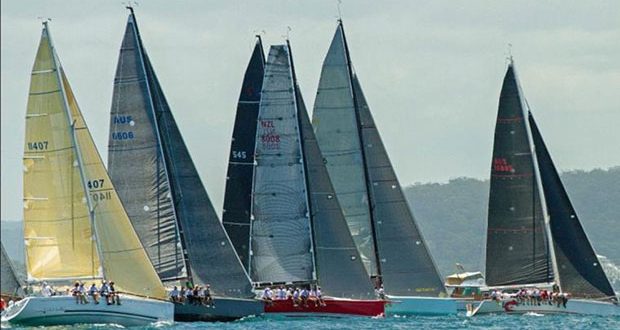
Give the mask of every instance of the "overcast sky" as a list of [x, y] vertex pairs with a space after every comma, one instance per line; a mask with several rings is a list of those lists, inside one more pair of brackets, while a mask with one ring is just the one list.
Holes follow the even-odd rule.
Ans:
[[[344, 0], [342, 10], [352, 60], [400, 181], [404, 185], [416, 182], [443, 181], [460, 176], [489, 177], [493, 132], [499, 93], [506, 66], [507, 43], [511, 43], [521, 84], [559, 170], [603, 168], [620, 165], [620, 1], [360, 1]], [[216, 209], [221, 213], [229, 144], [240, 86], [257, 31], [264, 31], [264, 46], [282, 43], [288, 25], [292, 30], [290, 34], [296, 68], [304, 99], [312, 110], [322, 62], [336, 27], [336, 1], [168, 1], [140, 0], [136, 12], [143, 40], [172, 110]], [[122, 1], [1, 1], [1, 219], [22, 218], [22, 164], [24, 124], [30, 73], [40, 35], [39, 15], [54, 18], [50, 25], [57, 51], [100, 152], [106, 161], [111, 96], [117, 57], [127, 17]]]

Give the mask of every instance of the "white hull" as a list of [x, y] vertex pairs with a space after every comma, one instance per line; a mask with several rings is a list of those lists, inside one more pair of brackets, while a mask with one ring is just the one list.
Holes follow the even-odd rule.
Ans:
[[472, 312], [468, 312], [468, 316], [472, 316], [482, 314], [500, 313], [517, 314], [533, 313], [546, 314], [577, 314], [588, 315], [611, 316], [620, 316], [620, 306], [609, 302], [605, 302], [580, 299], [569, 299], [565, 308], [561, 304], [559, 307], [555, 304], [552, 305], [540, 303], [542, 305], [516, 304], [514, 300], [508, 300], [500, 302], [489, 300], [483, 300]]
[[425, 315], [436, 315], [457, 314], [457, 301], [452, 298], [426, 297], [404, 296], [397, 296], [387, 295], [389, 302], [386, 306], [386, 315], [410, 315], [414, 314]]
[[4, 313], [2, 317], [2, 322], [30, 326], [68, 325], [75, 324], [116, 324], [124, 326], [133, 326], [146, 325], [156, 322], [173, 322], [174, 312], [173, 303], [125, 295], [121, 295], [121, 305], [107, 305], [104, 299], [100, 299], [97, 305], [90, 298], [90, 303], [84, 304], [77, 304], [75, 298], [71, 296], [33, 297], [28, 297], [18, 302]]

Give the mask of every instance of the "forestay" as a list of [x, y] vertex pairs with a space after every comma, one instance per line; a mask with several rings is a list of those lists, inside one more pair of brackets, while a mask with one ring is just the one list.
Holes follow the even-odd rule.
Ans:
[[445, 292], [441, 278], [413, 216], [391, 163], [367, 103], [357, 76], [353, 75], [353, 83], [359, 117], [366, 165], [368, 174], [371, 208], [375, 225], [376, 244], [381, 265], [381, 276], [386, 292], [392, 295], [410, 295], [436, 297]]
[[[190, 279], [197, 284], [210, 284], [214, 293], [236, 297], [254, 297], [248, 276], [244, 270], [222, 225], [218, 218], [182, 137], [149, 59], [144, 49], [135, 24], [135, 16], [131, 13], [127, 29], [133, 29], [135, 33], [128, 36], [137, 39], [135, 43], [139, 50], [140, 60], [131, 70], [137, 72], [146, 79], [139, 92], [147, 98], [146, 103], [147, 107], [142, 109], [146, 116], [155, 119], [147, 133], [156, 136], [152, 143], [159, 144], [163, 168], [164, 182], [168, 182], [168, 196], [175, 225], [181, 231], [178, 237], [182, 240], [176, 246], [186, 248]], [[123, 162], [117, 162], [110, 165], [128, 176], [138, 176], [145, 167]], [[126, 103], [117, 105], [116, 112], [126, 114], [136, 109]], [[130, 150], [140, 149], [139, 140], [134, 140]], [[155, 224], [159, 219], [155, 217], [156, 213], [151, 213], [150, 222]], [[165, 241], [154, 244], [162, 244], [161, 250], [165, 250], [169, 242]], [[154, 230], [144, 236], [152, 235]], [[169, 219], [165, 215], [163, 220]], [[127, 152], [122, 155], [132, 154]]]
[[554, 280], [548, 244], [546, 236], [541, 200], [535, 172], [534, 162], [521, 94], [512, 63], [508, 69], [504, 80], [500, 97], [495, 132], [491, 174], [487, 232], [486, 259], [486, 283], [491, 286], [549, 283]]
[[250, 264], [250, 276], [254, 282], [306, 282], [315, 280], [311, 236], [310, 221], [302, 153], [292, 72], [288, 48], [284, 45], [271, 46], [266, 65], [256, 135], [255, 160], [253, 189]]
[[371, 219], [361, 145], [356, 116], [348, 59], [346, 53], [343, 28], [339, 24], [323, 64], [317, 93], [314, 106], [313, 123], [317, 139], [322, 152], [326, 160], [326, 165], [334, 188], [337, 194], [352, 236], [360, 253], [367, 271], [372, 276], [378, 275], [372, 229]]
[[257, 119], [259, 110], [261, 90], [263, 82], [265, 58], [260, 37], [258, 36], [250, 61], [246, 70], [238, 102], [229, 158], [224, 199], [223, 222], [225, 228], [245, 269], [248, 270], [250, 232], [251, 198]]
[[541, 181], [545, 196], [551, 234], [553, 239], [555, 256], [562, 290], [576, 297], [595, 298], [614, 297], [615, 293], [578, 218], [575, 210], [563, 185], [536, 123], [530, 112], [528, 116], [536, 152]]

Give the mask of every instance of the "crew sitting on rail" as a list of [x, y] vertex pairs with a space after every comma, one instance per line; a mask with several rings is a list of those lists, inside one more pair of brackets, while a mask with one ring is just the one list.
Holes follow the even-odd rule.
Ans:
[[87, 303], [87, 302], [83, 296], [83, 293], [81, 289], [83, 289], [83, 284], [80, 288], [80, 284], [79, 282], [75, 282], [73, 289], [71, 291], [72, 296], [76, 297], [75, 298], [76, 304], [83, 304]]
[[170, 297], [171, 301], [176, 303], [179, 302], [179, 291], [177, 287], [178, 286], [174, 286], [170, 293]]
[[262, 296], [262, 300], [268, 304], [268, 305], [272, 305], [273, 303], [273, 295], [272, 291], [270, 287], [266, 287], [263, 291]]
[[41, 291], [42, 296], [47, 297], [53, 296], [56, 295], [54, 290], [48, 283], [44, 281], [42, 284]]
[[202, 291], [202, 295], [204, 300], [204, 303], [210, 306], [214, 307], [214, 301], [212, 296], [211, 293], [210, 285], [208, 284], [206, 284]]
[[121, 305], [119, 292], [118, 294], [116, 291], [114, 285], [115, 283], [112, 281], [110, 281], [109, 287], [112, 299], [112, 304], [116, 303], [117, 305]]
[[188, 286], [185, 292], [185, 301], [188, 303], [192, 303], [193, 301], [193, 290], [189, 287]]
[[98, 298], [99, 296], [99, 291], [97, 288], [95, 283], [92, 283], [92, 284], [88, 292], [88, 295], [91, 296], [95, 304], [99, 304]]
[[186, 292], [185, 286], [181, 286], [181, 289], [179, 293], [179, 297], [178, 298], [180, 303], [184, 303], [185, 302]]
[[303, 303], [304, 307], [308, 307], [309, 291], [304, 287], [303, 287], [300, 293], [301, 299]]
[[321, 306], [326, 306], [326, 304], [324, 300], [323, 299], [321, 289], [318, 285], [316, 291], [316, 296], [318, 301]]
[[299, 305], [300, 299], [300, 292], [299, 288], [295, 288], [293, 292], [293, 303], [294, 307], [297, 307]]
[[276, 294], [276, 299], [279, 300], [286, 300], [287, 298], [287, 290], [282, 285], [277, 289]]

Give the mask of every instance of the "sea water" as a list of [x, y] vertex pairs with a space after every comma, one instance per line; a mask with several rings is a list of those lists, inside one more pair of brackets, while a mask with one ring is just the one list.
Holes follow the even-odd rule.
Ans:
[[[169, 329], [178, 330], [211, 329], [237, 330], [252, 329], [307, 329], [311, 330], [334, 329], [356, 330], [375, 329], [534, 329], [538, 330], [543, 329], [620, 329], [620, 317], [609, 317], [574, 315], [544, 315], [531, 313], [523, 315], [486, 315], [467, 318], [462, 314], [450, 316], [394, 316], [383, 318], [313, 318], [309, 317], [297, 318], [277, 318], [250, 317], [238, 321], [225, 323], [211, 323], [201, 322], [165, 324], [156, 324], [145, 327], [136, 327], [130, 329], [143, 330], [154, 330]], [[95, 330], [121, 328], [117, 325], [80, 325], [69, 327], [47, 327], [46, 330], [62, 330], [66, 329], [77, 330]], [[2, 324], [2, 328], [24, 329]]]

